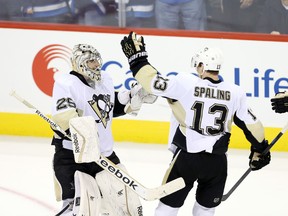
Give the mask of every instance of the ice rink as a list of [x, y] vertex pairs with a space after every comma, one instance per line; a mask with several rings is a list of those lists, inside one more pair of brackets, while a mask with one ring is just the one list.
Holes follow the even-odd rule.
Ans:
[[[18, 137], [8, 136], [0, 136], [0, 168], [1, 172], [0, 183], [0, 196], [1, 216], [51, 216], [56, 214], [62, 204], [55, 201], [54, 196], [52, 168], [52, 158], [54, 150], [50, 143], [50, 139], [44, 138]], [[284, 216], [288, 215], [288, 152], [272, 152], [272, 159], [270, 165], [259, 171], [252, 172], [226, 201], [222, 202], [220, 206], [216, 209], [216, 216], [269, 216], [273, 215], [278, 216]], [[122, 162], [126, 167], [131, 175], [145, 186], [151, 188], [159, 186], [171, 158], [171, 154], [166, 149], [165, 145], [154, 144], [116, 143], [115, 150]], [[227, 183], [225, 193], [227, 192], [248, 168], [248, 150], [240, 150], [230, 149], [228, 152], [228, 158], [229, 166]], [[194, 196], [195, 190], [193, 189], [190, 194], [184, 205], [179, 212], [179, 216], [185, 216], [192, 215], [191, 211], [194, 200]], [[145, 216], [152, 216], [155, 208], [158, 202], [154, 201], [150, 202], [142, 200]]]

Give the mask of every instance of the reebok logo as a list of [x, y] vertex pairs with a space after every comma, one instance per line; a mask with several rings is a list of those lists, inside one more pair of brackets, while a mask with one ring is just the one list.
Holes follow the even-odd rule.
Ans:
[[55, 128], [55, 129], [59, 126], [56, 124], [47, 117], [44, 115], [38, 110], [36, 110], [36, 114], [37, 114], [46, 121], [54, 128]]
[[143, 216], [143, 210], [142, 206], [138, 206], [137, 208], [137, 212], [139, 216]]
[[111, 165], [109, 165], [109, 161], [107, 161], [103, 158], [100, 158], [99, 161], [103, 168], [113, 174], [118, 178], [121, 179], [124, 184], [128, 186], [134, 190], [137, 190], [135, 189], [139, 186], [132, 180], [131, 180], [129, 176], [125, 176], [119, 169]]
[[75, 206], [80, 206], [80, 197], [76, 197], [75, 202]]
[[74, 147], [74, 152], [76, 153], [80, 153], [80, 149], [78, 140], [77, 133], [73, 133], [72, 136], [73, 143]]

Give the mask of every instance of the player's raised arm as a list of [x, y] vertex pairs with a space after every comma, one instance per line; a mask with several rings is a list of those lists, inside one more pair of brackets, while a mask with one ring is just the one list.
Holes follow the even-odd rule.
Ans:
[[[186, 76], [182, 74], [172, 77], [168, 77], [160, 74], [148, 61], [148, 54], [146, 50], [146, 45], [145, 45], [143, 36], [137, 36], [135, 32], [130, 32], [130, 34], [124, 37], [121, 42], [122, 50], [126, 57], [127, 57], [130, 68], [133, 73], [133, 75], [136, 79], [143, 87], [147, 92], [158, 96], [162, 96], [168, 98], [177, 99], [183, 96], [182, 92], [186, 92], [187, 88], [184, 83], [185, 83], [185, 79], [192, 79], [191, 76]], [[182, 77], [185, 76], [185, 78]]]

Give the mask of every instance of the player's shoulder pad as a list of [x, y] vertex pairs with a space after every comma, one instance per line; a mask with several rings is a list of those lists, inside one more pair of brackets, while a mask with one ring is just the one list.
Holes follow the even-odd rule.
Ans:
[[72, 75], [68, 73], [62, 73], [58, 72], [60, 73], [55, 74], [54, 79], [55, 79], [55, 83], [57, 83], [61, 85], [64, 85], [69, 86], [75, 83], [76, 82], [80, 81], [79, 80], [77, 77]]

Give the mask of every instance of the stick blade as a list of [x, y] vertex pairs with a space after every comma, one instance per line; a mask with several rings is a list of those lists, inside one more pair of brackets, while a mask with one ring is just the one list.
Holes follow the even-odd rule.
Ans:
[[148, 201], [152, 201], [155, 200], [160, 199], [177, 191], [185, 187], [185, 183], [183, 178], [181, 177], [167, 183], [156, 188], [150, 189], [148, 189], [146, 194], [144, 195], [143, 196], [144, 199]]

